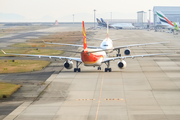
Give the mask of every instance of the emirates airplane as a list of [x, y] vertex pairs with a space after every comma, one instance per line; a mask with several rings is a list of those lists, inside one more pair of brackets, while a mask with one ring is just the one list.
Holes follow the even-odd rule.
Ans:
[[168, 19], [161, 11], [156, 11], [157, 16], [159, 19], [161, 24], [158, 24], [157, 27], [167, 28], [173, 30], [179, 31], [180, 28], [179, 23], [173, 22]]
[[100, 67], [104, 62], [107, 66], [107, 68], [105, 68], [105, 72], [109, 71], [110, 72], [111, 72], [110, 63], [110, 61], [119, 60], [118, 64], [116, 65], [121, 69], [122, 69], [126, 67], [126, 62], [123, 60], [127, 58], [144, 57], [150, 56], [165, 55], [172, 54], [174, 53], [169, 53], [151, 54], [142, 55], [126, 56], [120, 57], [108, 58], [105, 51], [102, 49], [91, 49], [87, 48], [86, 37], [84, 24], [84, 20], [82, 23], [83, 27], [83, 49], [80, 53], [81, 55], [82, 56], [78, 58], [72, 57], [57, 56], [39, 55], [25, 54], [21, 54], [5, 53], [2, 49], [1, 51], [5, 54], [13, 55], [24, 56], [38, 57], [41, 58], [41, 57], [52, 58], [64, 59], [65, 60], [64, 65], [65, 68], [68, 69], [72, 69], [73, 67], [73, 62], [71, 61], [76, 61], [76, 68], [74, 68], [74, 72], [78, 71], [79, 72], [82, 70], [79, 67], [79, 66], [82, 62], [84, 65], [85, 66], [97, 66], [99, 71], [100, 69], [101, 71], [101, 67]]
[[[109, 36], [109, 27], [107, 27], [107, 36], [105, 39], [101, 39], [93, 38], [91, 39], [100, 40], [102, 41], [100, 45], [100, 47], [96, 46], [87, 46], [87, 48], [98, 49], [102, 49], [106, 51], [106, 53], [110, 53], [114, 51], [116, 51], [119, 53], [115, 55], [117, 56], [115, 57], [121, 56], [120, 51], [120, 49], [125, 49], [124, 52], [125, 55], [130, 55], [131, 51], [129, 48], [130, 47], [150, 45], [157, 44], [169, 43], [171, 41], [161, 42], [152, 43], [138, 44], [126, 45], [122, 46], [118, 46], [114, 47], [113, 44], [113, 40], [118, 40], [123, 38], [115, 39], [110, 39]], [[42, 41], [46, 44], [52, 44], [65, 45], [70, 46], [83, 47], [83, 45], [72, 44], [56, 43], [51, 43]], [[108, 20], [107, 22], [107, 26], [108, 26]]]

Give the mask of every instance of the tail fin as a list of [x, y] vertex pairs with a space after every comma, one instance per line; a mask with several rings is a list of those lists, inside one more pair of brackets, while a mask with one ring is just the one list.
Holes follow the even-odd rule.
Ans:
[[168, 24], [172, 26], [174, 26], [172, 22], [160, 11], [156, 11], [157, 15], [159, 19], [162, 23]]
[[173, 21], [174, 27], [175, 30], [179, 30], [179, 29], [178, 25], [174, 22]]
[[101, 22], [97, 17], [96, 19], [98, 24], [101, 24]]
[[103, 19], [101, 18], [102, 23], [105, 23]]
[[86, 37], [85, 28], [84, 21], [82, 21], [83, 29], [83, 44], [85, 50], [87, 48]]
[[109, 38], [109, 25], [107, 20], [107, 38]]

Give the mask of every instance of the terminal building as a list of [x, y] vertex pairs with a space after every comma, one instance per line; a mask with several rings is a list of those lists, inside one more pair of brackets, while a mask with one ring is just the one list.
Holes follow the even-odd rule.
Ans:
[[160, 11], [170, 20], [174, 22], [180, 22], [180, 5], [179, 7], [171, 6], [154, 6], [153, 9], [153, 15], [154, 21], [153, 19], [154, 26], [158, 24], [157, 23], [159, 22], [159, 20], [157, 16], [156, 11]]
[[137, 14], [137, 22], [136, 26], [140, 27], [144, 27], [147, 26], [147, 12], [142, 11], [138, 11]]

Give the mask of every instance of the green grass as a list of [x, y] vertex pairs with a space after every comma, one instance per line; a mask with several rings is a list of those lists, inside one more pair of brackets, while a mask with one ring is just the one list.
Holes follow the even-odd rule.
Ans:
[[39, 55], [37, 54], [46, 55], [59, 55], [63, 53], [65, 51], [61, 51], [52, 49], [41, 49], [35, 50], [37, 49], [33, 49], [25, 53], [28, 54], [34, 54]]
[[31, 47], [33, 46], [27, 43], [16, 43], [11, 45], [9, 46], [11, 47]]
[[29, 43], [25, 42], [27, 43], [17, 43], [10, 45], [9, 46], [9, 47], [13, 47], [26, 48], [36, 48], [39, 47], [37, 48], [51, 47], [60, 47], [61, 45], [45, 44], [43, 43], [37, 43], [31, 42], [33, 43]]
[[0, 37], [6, 35], [4, 34], [0, 34]]
[[41, 70], [45, 67], [51, 63], [49, 61], [35, 60], [13, 60], [15, 61], [11, 60], [0, 60], [0, 74], [5, 73], [14, 73], [27, 72]]
[[[53, 55], [51, 56], [55, 55], [59, 55], [63, 53], [64, 51], [57, 50], [51, 49], [37, 49], [39, 50], [34, 49], [30, 48], [32, 49], [22, 48], [24, 49], [5, 49], [3, 50], [7, 53], [11, 53], [24, 54], [30, 54], [39, 55], [37, 54], [42, 55]], [[13, 55], [8, 55], [4, 54], [0, 51], [0, 56], [11, 56]]]
[[11, 95], [16, 91], [18, 90], [16, 89], [18, 89], [22, 86], [20, 85], [19, 85], [7, 83], [0, 82], [0, 99], [5, 98], [7, 98]]

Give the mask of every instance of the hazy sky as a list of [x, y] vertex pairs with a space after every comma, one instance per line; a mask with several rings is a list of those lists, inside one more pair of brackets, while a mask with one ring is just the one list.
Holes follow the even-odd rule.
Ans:
[[[59, 19], [63, 18], [65, 21], [67, 16], [67, 22], [70, 18], [68, 16], [72, 16], [72, 14], [75, 14], [75, 21], [78, 21], [83, 18], [89, 21], [93, 21], [93, 10], [96, 9], [96, 17], [101, 17], [100, 15], [104, 13], [109, 13], [107, 16], [102, 16], [107, 19], [110, 18], [110, 14], [110, 12], [115, 13], [115, 12], [122, 13], [121, 17], [112, 15], [114, 16], [112, 17], [117, 19], [117, 17], [121, 19], [124, 18], [129, 18], [136, 19], [136, 12], [139, 11], [143, 11], [148, 12], [149, 9], [153, 10], [153, 6], [176, 6], [180, 5], [180, 0], [0, 0], [0, 13], [13, 13], [18, 14], [23, 16], [29, 21], [39, 21], [43, 19], [43, 18], [48, 20], [55, 19]], [[79, 13], [83, 13], [81, 17], [82, 18], [77, 18], [76, 14], [81, 14]], [[85, 14], [87, 13], [87, 16], [92, 16], [92, 19], [90, 18], [87, 19]], [[127, 16], [123, 15], [125, 14], [129, 15]], [[60, 21], [62, 20], [57, 20]]]

